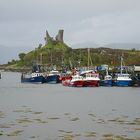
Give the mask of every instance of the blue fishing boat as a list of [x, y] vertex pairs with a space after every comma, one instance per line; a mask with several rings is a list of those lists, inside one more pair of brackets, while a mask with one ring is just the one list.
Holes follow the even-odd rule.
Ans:
[[132, 79], [131, 79], [129, 74], [116, 74], [116, 75], [113, 81], [113, 86], [131, 86], [131, 83]]
[[46, 80], [43, 74], [42, 72], [41, 74], [40, 65], [34, 64], [33, 64], [32, 68], [32, 72], [30, 73], [22, 73], [21, 78], [21, 82], [24, 83], [46, 83]]
[[100, 81], [100, 85], [103, 86], [112, 86], [112, 76], [108, 74], [108, 68], [106, 68], [106, 75], [102, 78], [104, 79]]
[[126, 73], [123, 73], [122, 62], [123, 64], [123, 59], [121, 56], [121, 66], [120, 71], [121, 69], [120, 73], [115, 74], [115, 76], [113, 80], [113, 86], [131, 86], [132, 79], [130, 77], [130, 73], [129, 75], [126, 70]]
[[101, 80], [100, 85], [103, 86], [112, 86], [112, 76], [110, 75], [105, 75], [103, 80]]
[[59, 71], [55, 70], [50, 71], [46, 76], [45, 75], [46, 83], [57, 84], [55, 83], [60, 83], [61, 79], [60, 81], [60, 75]]
[[21, 78], [21, 82], [24, 83], [45, 83], [46, 81], [46, 80], [42, 73], [38, 72], [35, 72], [31, 73], [22, 73]]

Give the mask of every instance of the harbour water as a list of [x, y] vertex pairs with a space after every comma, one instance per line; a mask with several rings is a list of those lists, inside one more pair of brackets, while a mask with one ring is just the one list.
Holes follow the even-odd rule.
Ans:
[[74, 87], [65, 87], [60, 84], [24, 84], [20, 82], [21, 73], [2, 72], [2, 79], [0, 79], [0, 140], [67, 140], [108, 140], [126, 140], [132, 139], [140, 140], [140, 88], [128, 87], [84, 87], [80, 88]]

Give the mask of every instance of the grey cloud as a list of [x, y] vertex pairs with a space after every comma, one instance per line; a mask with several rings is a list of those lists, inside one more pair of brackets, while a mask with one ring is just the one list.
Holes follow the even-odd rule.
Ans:
[[78, 0], [73, 0], [69, 1], [65, 0], [22, 0], [23, 1], [17, 0], [0, 0], [0, 40], [1, 44], [5, 43], [9, 45], [12, 44], [17, 45], [21, 44], [30, 45], [36, 45], [39, 43], [43, 43], [43, 39], [46, 29], [48, 29], [50, 33], [54, 37], [60, 27], [66, 31], [64, 37], [66, 42], [72, 44], [86, 41], [93, 41], [96, 43], [100, 43], [118, 41], [122, 41], [126, 42], [128, 41], [135, 42], [139, 43], [138, 37], [140, 34], [139, 23], [140, 15], [139, 17], [140, 9], [140, 0], [82, 0], [84, 1]]
[[106, 14], [99, 16], [94, 16], [90, 18], [84, 20], [74, 25], [78, 26], [74, 28], [78, 30], [71, 32], [71, 39], [76, 41], [77, 36], [79, 38], [79, 42], [75, 42], [77, 43], [89, 41], [93, 41], [96, 43], [103, 44], [103, 43], [122, 42], [139, 42], [140, 31], [139, 27], [140, 23], [140, 16], [138, 11], [136, 9], [135, 11], [121, 12], [111, 13], [104, 15]]
[[2, 20], [47, 20], [56, 21], [60, 22], [61, 20], [64, 22], [72, 20], [77, 20], [82, 19], [93, 16], [94, 15], [99, 15], [112, 12], [115, 11], [122, 11], [134, 9], [139, 9], [139, 4], [140, 4], [139, 0], [90, 0], [83, 0], [85, 1], [77, 0], [73, 0], [69, 1], [63, 0], [36, 0], [25, 0], [21, 1], [17, 0], [10, 0], [12, 1], [6, 0], [1, 0], [0, 5], [0, 16]]

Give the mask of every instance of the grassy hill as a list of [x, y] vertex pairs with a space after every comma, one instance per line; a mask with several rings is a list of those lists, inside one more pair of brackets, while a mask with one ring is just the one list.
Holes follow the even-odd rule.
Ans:
[[[44, 46], [40, 44], [38, 47], [28, 53], [20, 53], [19, 56], [20, 60], [18, 61], [13, 61], [8, 64], [8, 67], [21, 68], [31, 68], [33, 62], [35, 62], [39, 64], [44, 65], [47, 67], [50, 67], [54, 65], [58, 68], [60, 69], [62, 65], [65, 65], [69, 67], [78, 66], [87, 66], [88, 64], [88, 48], [83, 48], [73, 49], [64, 43], [60, 41], [52, 40], [45, 45]], [[120, 56], [123, 56], [125, 63], [125, 65], [136, 65], [134, 64], [140, 65], [140, 51], [134, 49], [128, 50], [121, 49], [101, 48], [90, 48], [90, 60], [92, 61], [92, 65], [96, 65], [97, 66], [103, 64], [107, 64], [110, 66], [120, 66]]]

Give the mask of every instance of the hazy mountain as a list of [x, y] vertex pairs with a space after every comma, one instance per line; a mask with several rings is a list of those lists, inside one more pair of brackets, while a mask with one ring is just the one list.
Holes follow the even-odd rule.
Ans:
[[6, 64], [7, 62], [12, 60], [13, 59], [17, 60], [19, 58], [18, 55], [18, 54], [23, 52], [26, 53], [34, 49], [33, 47], [22, 46], [16, 47], [12, 47], [8, 46], [0, 45], [0, 64]]

